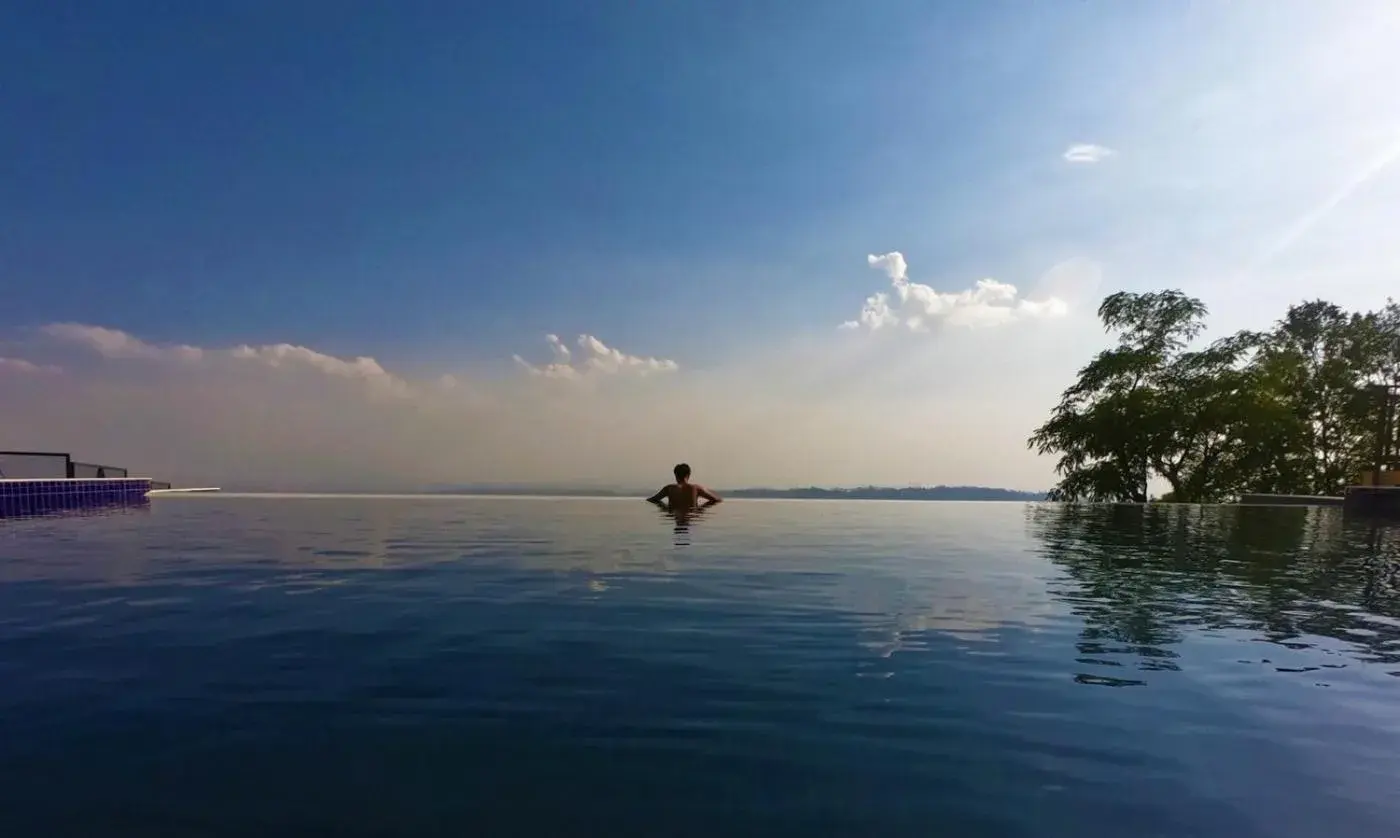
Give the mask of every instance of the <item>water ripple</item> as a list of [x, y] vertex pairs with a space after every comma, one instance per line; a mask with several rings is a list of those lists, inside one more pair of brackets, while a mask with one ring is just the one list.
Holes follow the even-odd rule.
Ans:
[[1328, 510], [895, 503], [728, 503], [682, 526], [637, 502], [485, 499], [214, 497], [164, 500], [126, 514], [0, 522], [0, 834], [36, 834], [711, 834], [1353, 836], [1400, 835], [1393, 780], [1399, 773], [1400, 544], [1391, 530], [1350, 527]]

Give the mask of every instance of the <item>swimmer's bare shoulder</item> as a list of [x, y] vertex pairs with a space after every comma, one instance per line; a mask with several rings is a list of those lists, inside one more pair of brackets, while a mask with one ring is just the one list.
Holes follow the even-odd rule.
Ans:
[[711, 505], [719, 503], [723, 500], [704, 486], [696, 485], [697, 495], [706, 501], [707, 505]]
[[647, 498], [647, 502], [660, 505], [664, 502], [670, 503], [678, 487], [677, 484], [669, 484], [664, 486], [653, 495]]

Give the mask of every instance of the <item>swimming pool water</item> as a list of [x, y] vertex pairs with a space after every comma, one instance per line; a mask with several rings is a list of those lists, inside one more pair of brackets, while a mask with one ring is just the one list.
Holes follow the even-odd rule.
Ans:
[[986, 503], [732, 501], [681, 522], [635, 500], [227, 496], [164, 499], [108, 515], [0, 520], [0, 835], [472, 835], [1231, 836], [1400, 836], [1400, 531], [1345, 523], [1335, 509], [1082, 507]]

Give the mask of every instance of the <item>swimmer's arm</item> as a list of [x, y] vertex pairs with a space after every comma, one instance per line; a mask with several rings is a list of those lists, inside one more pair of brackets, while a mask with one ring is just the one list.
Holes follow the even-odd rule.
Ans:
[[645, 500], [650, 503], [660, 506], [664, 505], [663, 501], [667, 498], [669, 486], [662, 488], [652, 496]]
[[697, 487], [697, 494], [706, 501], [706, 506], [714, 505], [721, 502], [722, 499], [705, 488], [706, 487]]

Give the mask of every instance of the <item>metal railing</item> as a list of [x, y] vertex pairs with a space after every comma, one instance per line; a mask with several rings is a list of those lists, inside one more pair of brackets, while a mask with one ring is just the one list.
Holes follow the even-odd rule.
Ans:
[[127, 469], [120, 467], [77, 462], [70, 463], [70, 477], [86, 479], [101, 478], [125, 478], [129, 476]]
[[33, 451], [0, 451], [0, 478], [9, 479], [57, 479], [71, 476], [71, 458], [68, 453]]
[[0, 451], [0, 479], [83, 479], [126, 478], [130, 476], [127, 468], [109, 465], [74, 461], [68, 453], [36, 451]]

